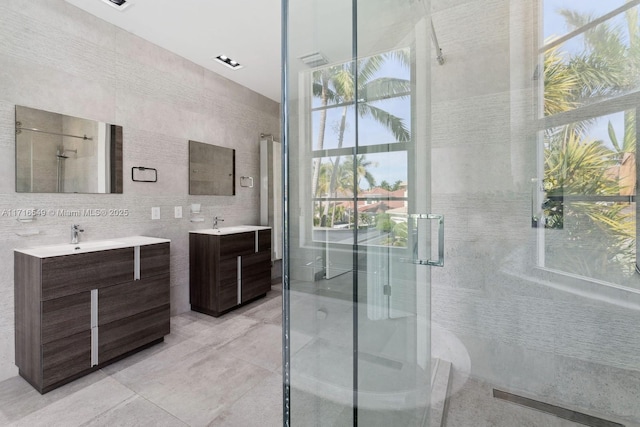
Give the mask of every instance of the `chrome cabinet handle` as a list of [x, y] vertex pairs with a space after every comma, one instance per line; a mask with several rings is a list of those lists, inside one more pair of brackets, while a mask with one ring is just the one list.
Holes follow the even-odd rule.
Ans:
[[444, 266], [444, 215], [436, 214], [411, 214], [409, 217], [416, 220], [416, 226], [418, 219], [438, 220], [438, 260], [433, 260], [429, 259], [425, 260], [418, 258], [417, 249], [417, 244], [414, 248], [414, 257], [411, 262], [415, 264], [442, 267]]

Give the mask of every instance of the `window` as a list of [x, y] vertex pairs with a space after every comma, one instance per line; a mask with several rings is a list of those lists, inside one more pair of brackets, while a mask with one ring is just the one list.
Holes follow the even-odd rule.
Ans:
[[314, 71], [311, 80], [313, 96], [310, 116], [312, 137], [311, 148], [311, 190], [313, 205], [313, 239], [319, 241], [352, 244], [355, 234], [359, 244], [407, 247], [407, 203], [408, 151], [411, 141], [411, 91], [408, 49], [376, 55], [358, 60], [356, 65], [349, 63], [328, 66]]
[[640, 79], [640, 28], [637, 2], [543, 0], [544, 35], [539, 69], [543, 70], [540, 81], [539, 153], [538, 204], [541, 208], [541, 220], [533, 219], [539, 230], [539, 266], [597, 280], [629, 285], [635, 283], [636, 255], [636, 201], [637, 183], [636, 150]]

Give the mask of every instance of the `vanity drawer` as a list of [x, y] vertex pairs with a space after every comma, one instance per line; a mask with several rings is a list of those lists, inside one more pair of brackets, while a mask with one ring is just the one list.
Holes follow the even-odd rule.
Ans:
[[218, 312], [222, 312], [234, 307], [238, 304], [238, 294], [237, 290], [238, 286], [237, 281], [230, 281], [232, 282], [220, 283], [218, 288], [217, 309]]
[[166, 305], [106, 324], [99, 327], [98, 362], [102, 364], [112, 359], [127, 353], [161, 338], [170, 333], [170, 309], [168, 303]]
[[135, 315], [153, 308], [169, 305], [170, 301], [170, 289], [169, 274], [124, 283], [99, 289], [98, 294], [98, 325], [102, 325], [113, 322], [117, 320]]
[[217, 271], [218, 275], [219, 275], [218, 279], [220, 283], [237, 282], [238, 264], [237, 257], [234, 257], [219, 261], [219, 267]]
[[42, 343], [44, 344], [85, 331], [90, 331], [91, 325], [91, 292], [83, 292], [81, 293], [44, 301], [41, 303], [42, 329]]
[[134, 251], [132, 247], [46, 258], [42, 259], [42, 299], [47, 300], [99, 288], [132, 280], [134, 272]]
[[159, 244], [155, 244], [143, 246], [140, 247], [140, 275], [141, 279], [158, 275], [169, 274], [170, 264], [170, 243], [161, 243]]
[[246, 233], [240, 233], [220, 236], [220, 246], [219, 250], [220, 255], [220, 259], [236, 258], [238, 256], [246, 255], [255, 253], [255, 232], [248, 232]]
[[242, 303], [266, 293], [271, 289], [271, 250], [248, 256], [242, 258]]
[[46, 391], [47, 388], [57, 383], [82, 372], [91, 369], [91, 332], [88, 330], [58, 340], [47, 343], [42, 346], [42, 355], [43, 359], [42, 364], [43, 373], [42, 380], [42, 389]]

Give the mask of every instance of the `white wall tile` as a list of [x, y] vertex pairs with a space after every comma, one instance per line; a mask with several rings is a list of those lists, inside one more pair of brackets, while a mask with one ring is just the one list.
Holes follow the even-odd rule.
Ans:
[[[171, 313], [175, 314], [189, 310], [188, 295], [188, 231], [198, 228], [210, 228], [213, 215], [225, 216], [225, 225], [256, 224], [259, 216], [259, 185], [252, 189], [239, 188], [236, 197], [188, 196], [188, 140], [192, 139], [236, 148], [238, 172], [259, 178], [258, 145], [260, 132], [279, 134], [279, 104], [206, 70], [201, 67], [102, 21], [61, 0], [36, 0], [4, 3], [0, 6], [0, 162], [0, 209], [23, 208], [72, 209], [95, 208], [120, 208], [129, 210], [129, 216], [105, 218], [42, 217], [31, 223], [19, 223], [13, 218], [0, 216], [0, 306], [0, 381], [16, 374], [13, 351], [13, 248], [67, 242], [71, 223], [80, 223], [85, 230], [81, 238], [85, 240], [106, 239], [132, 235], [147, 235], [172, 239], [171, 270]], [[40, 194], [15, 194], [14, 146], [15, 142], [15, 104], [118, 124], [124, 127], [124, 195]], [[158, 168], [158, 183], [135, 183], [131, 181], [131, 166], [144, 166]], [[188, 205], [201, 202], [206, 222], [190, 223]], [[161, 208], [162, 220], [150, 220], [153, 205]], [[174, 206], [183, 206], [183, 219], [174, 219]], [[39, 234], [29, 237], [20, 237], [15, 233], [38, 230]]]
[[432, 65], [432, 211], [445, 214], [445, 268], [431, 270], [432, 320], [458, 337], [470, 354], [471, 374], [494, 384], [540, 397], [548, 396], [551, 401], [614, 416], [627, 416], [637, 424], [640, 417], [632, 407], [638, 398], [640, 363], [640, 336], [635, 332], [640, 319], [637, 293], [542, 272], [536, 266], [536, 230], [531, 228], [531, 178], [536, 177], [535, 82], [532, 78], [536, 52], [532, 2], [515, 0], [432, 0], [434, 26], [447, 61], [444, 66]]

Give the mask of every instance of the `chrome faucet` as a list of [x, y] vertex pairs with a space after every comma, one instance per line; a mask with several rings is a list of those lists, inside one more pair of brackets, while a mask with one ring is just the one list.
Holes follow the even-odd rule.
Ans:
[[84, 232], [84, 230], [80, 228], [80, 226], [76, 224], [75, 224], [71, 226], [71, 244], [75, 244], [79, 243], [79, 233]]
[[215, 216], [213, 222], [213, 229], [217, 229], [218, 223], [219, 221], [223, 222], [224, 220], [224, 219], [217, 216]]

